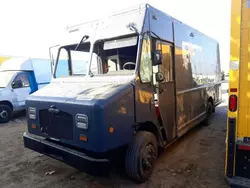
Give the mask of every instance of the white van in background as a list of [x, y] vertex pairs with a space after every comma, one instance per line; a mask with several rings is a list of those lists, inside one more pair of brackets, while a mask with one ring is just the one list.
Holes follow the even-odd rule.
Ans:
[[52, 76], [52, 72], [51, 63], [49, 59], [24, 58], [16, 57], [15, 57], [3, 62], [0, 67], [0, 123], [4, 123], [9, 122], [11, 118], [14, 111], [15, 112], [20, 111], [25, 109], [25, 101], [28, 96], [36, 91], [42, 87], [50, 83]]

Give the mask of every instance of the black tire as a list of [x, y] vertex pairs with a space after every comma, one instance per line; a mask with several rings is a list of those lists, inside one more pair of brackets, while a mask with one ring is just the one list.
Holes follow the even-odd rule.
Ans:
[[7, 105], [0, 105], [0, 123], [6, 123], [10, 121], [12, 116], [12, 112], [13, 112], [11, 108]]
[[125, 165], [125, 169], [128, 176], [137, 182], [142, 183], [148, 180], [151, 176], [153, 172], [154, 168], [155, 162], [158, 156], [158, 147], [155, 135], [150, 132], [143, 131], [139, 131], [135, 136], [132, 143], [129, 146], [126, 152]]
[[208, 101], [206, 113], [207, 113], [206, 116], [206, 118], [203, 123], [206, 127], [207, 126], [211, 124], [212, 120], [213, 109], [214, 109], [213, 105], [211, 101]]

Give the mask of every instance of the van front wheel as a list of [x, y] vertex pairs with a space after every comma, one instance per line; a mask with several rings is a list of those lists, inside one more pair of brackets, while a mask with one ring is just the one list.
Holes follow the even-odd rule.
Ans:
[[9, 122], [12, 116], [12, 109], [7, 105], [0, 105], [0, 123], [5, 123]]
[[141, 132], [136, 133], [132, 143], [129, 146], [126, 152], [125, 167], [125, 168], [127, 175], [137, 182], [142, 183], [146, 181], [150, 178], [154, 168], [155, 162], [158, 156], [158, 150], [157, 143], [155, 135], [150, 132], [143, 131], [139, 131]]

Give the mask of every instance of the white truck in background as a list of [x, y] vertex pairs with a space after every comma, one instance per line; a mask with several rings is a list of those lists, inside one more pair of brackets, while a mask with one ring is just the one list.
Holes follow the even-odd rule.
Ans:
[[12, 116], [14, 112], [20, 111], [25, 109], [25, 101], [28, 96], [43, 87], [50, 83], [52, 76], [52, 69], [50, 60], [48, 59], [25, 58], [21, 57], [14, 57], [2, 63], [0, 67], [0, 123], [6, 123], [10, 121]]

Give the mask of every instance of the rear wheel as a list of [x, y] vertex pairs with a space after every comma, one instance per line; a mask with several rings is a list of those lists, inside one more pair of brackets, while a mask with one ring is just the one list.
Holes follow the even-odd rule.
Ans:
[[158, 156], [158, 148], [156, 139], [155, 135], [150, 132], [142, 131], [136, 134], [133, 141], [129, 146], [126, 153], [125, 166], [125, 168], [127, 175], [136, 181], [142, 183], [149, 179], [154, 169], [155, 162]]
[[207, 126], [211, 124], [213, 111], [214, 108], [212, 102], [210, 101], [208, 101], [206, 113], [208, 113], [206, 115], [206, 119], [204, 121], [204, 125]]
[[0, 123], [5, 123], [9, 122], [12, 116], [12, 109], [7, 105], [0, 105]]

